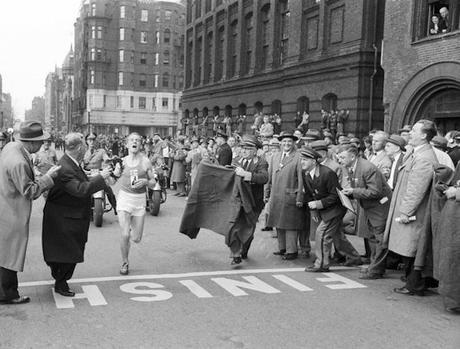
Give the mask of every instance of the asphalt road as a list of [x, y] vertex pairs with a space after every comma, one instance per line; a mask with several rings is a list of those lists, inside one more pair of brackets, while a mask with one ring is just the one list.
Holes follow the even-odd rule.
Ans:
[[[444, 313], [440, 296], [434, 293], [426, 297], [413, 297], [394, 294], [391, 289], [400, 286], [399, 273], [389, 272], [387, 278], [380, 280], [358, 280], [358, 268], [333, 267], [333, 273], [319, 274], [304, 273], [303, 269], [311, 260], [282, 261], [271, 253], [277, 248], [276, 239], [258, 229], [248, 260], [239, 267], [230, 267], [230, 258], [222, 236], [203, 230], [195, 241], [177, 232], [185, 200], [170, 196], [157, 217], [147, 217], [142, 243], [132, 246], [129, 276], [119, 276], [120, 258], [118, 241], [119, 231], [116, 218], [111, 212], [105, 216], [102, 229], [91, 226], [85, 262], [77, 266], [71, 286], [78, 293], [74, 300], [53, 294], [50, 273], [41, 256], [41, 217], [43, 198], [35, 202], [31, 222], [31, 231], [25, 272], [20, 274], [20, 293], [31, 296], [31, 304], [0, 307], [0, 348], [294, 348], [460, 348], [460, 317]], [[361, 241], [353, 238], [354, 244], [362, 251]]]

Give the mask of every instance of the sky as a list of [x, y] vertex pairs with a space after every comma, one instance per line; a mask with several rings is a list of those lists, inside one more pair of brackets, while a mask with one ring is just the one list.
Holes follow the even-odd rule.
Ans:
[[78, 16], [81, 0], [32, 0], [12, 1], [0, 0], [0, 72], [3, 82], [3, 92], [11, 93], [16, 117], [23, 118], [26, 109], [30, 109], [33, 96], [45, 96], [45, 80], [48, 73], [54, 71], [55, 66], [61, 66], [73, 42], [74, 34], [73, 26]]

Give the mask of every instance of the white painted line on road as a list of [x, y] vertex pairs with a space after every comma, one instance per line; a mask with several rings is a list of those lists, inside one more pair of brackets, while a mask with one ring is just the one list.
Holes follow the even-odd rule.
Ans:
[[199, 298], [212, 298], [213, 296], [202, 287], [192, 280], [181, 280], [180, 283], [186, 287], [195, 295]]
[[[305, 268], [280, 268], [278, 269], [245, 269], [231, 270], [217, 271], [195, 272], [186, 273], [168, 274], [135, 275], [127, 276], [100, 277], [96, 278], [90, 278], [72, 279], [68, 282], [72, 284], [116, 281], [144, 280], [159, 279], [170, 279], [185, 278], [207, 276], [234, 275], [249, 274], [277, 273], [296, 272], [303, 272]], [[39, 281], [23, 282], [19, 284], [19, 287], [29, 287], [49, 285], [54, 285], [55, 281], [53, 280], [47, 280], [43, 281]], [[336, 271], [347, 270], [354, 270], [357, 268], [351, 267], [342, 267], [333, 267], [330, 269]]]
[[303, 292], [308, 291], [312, 291], [314, 290], [310, 288], [287, 276], [285, 275], [273, 275], [273, 277], [286, 284], [298, 290]]

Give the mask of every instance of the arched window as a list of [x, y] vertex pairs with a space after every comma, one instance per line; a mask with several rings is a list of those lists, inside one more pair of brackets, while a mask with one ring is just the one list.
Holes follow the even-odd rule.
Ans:
[[309, 101], [308, 97], [304, 96], [297, 98], [297, 112], [300, 112], [302, 115], [304, 111], [305, 112], [309, 113]]
[[328, 112], [329, 112], [333, 110], [337, 110], [337, 95], [336, 95], [332, 93], [329, 93], [324, 96], [323, 97], [321, 101], [322, 103], [322, 109]]
[[190, 112], [187, 108], [184, 113], [185, 118], [189, 118], [190, 114]]
[[227, 105], [225, 108], [225, 116], [229, 116], [231, 117], [232, 115], [232, 111], [233, 109], [231, 105]]
[[239, 105], [238, 110], [238, 114], [241, 115], [245, 115], [247, 111], [247, 107], [246, 104], [243, 103]]
[[217, 106], [216, 105], [213, 109], [213, 115], [215, 116], [220, 114], [220, 108]]
[[199, 113], [199, 109], [197, 108], [196, 107], [193, 111], [193, 115], [194, 117], [198, 117]]
[[271, 105], [271, 113], [273, 114], [277, 113], [275, 114], [281, 115], [281, 112], [282, 104], [280, 100], [274, 100]]
[[263, 103], [259, 101], [254, 104], [254, 106], [255, 112], [253, 113], [259, 113], [263, 112]]
[[202, 112], [203, 116], [204, 117], [208, 116], [209, 111], [207, 107], [204, 107]]

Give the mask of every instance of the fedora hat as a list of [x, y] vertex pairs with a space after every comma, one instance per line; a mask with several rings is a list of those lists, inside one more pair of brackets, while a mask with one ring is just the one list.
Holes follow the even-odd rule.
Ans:
[[21, 123], [19, 131], [19, 135], [15, 136], [15, 140], [28, 141], [42, 141], [47, 139], [51, 136], [46, 132], [44, 132], [42, 126], [40, 122], [30, 120], [32, 121], [26, 121]]
[[437, 136], [439, 135], [435, 136], [434, 136], [431, 141], [432, 146], [433, 146], [440, 149], [445, 151], [447, 149], [447, 145], [448, 143], [446, 138], [441, 136]]
[[326, 151], [328, 150], [328, 146], [326, 142], [327, 141], [321, 140], [318, 140], [311, 142], [310, 145], [311, 148], [316, 151], [321, 150]]
[[278, 137], [279, 142], [280, 141], [285, 138], [290, 138], [294, 140], [295, 141], [299, 140], [298, 139], [292, 132], [288, 131], [282, 131]]
[[305, 147], [301, 149], [300, 154], [302, 158], [308, 158], [315, 159], [321, 158], [321, 156], [317, 151], [312, 148], [308, 147]]
[[245, 135], [242, 137], [242, 141], [240, 145], [243, 147], [250, 147], [261, 148], [262, 146], [262, 145], [255, 135]]
[[390, 143], [394, 144], [400, 147], [402, 151], [405, 151], [405, 147], [406, 143], [405, 139], [399, 135], [395, 134], [392, 134], [386, 141]]
[[221, 131], [217, 131], [216, 136], [217, 137], [221, 137], [225, 139], [229, 139], [228, 138], [227, 134], [226, 134]]
[[313, 129], [308, 129], [304, 136], [303, 135], [302, 139], [307, 140], [314, 140], [312, 141], [318, 140], [321, 138], [321, 134], [319, 130]]

